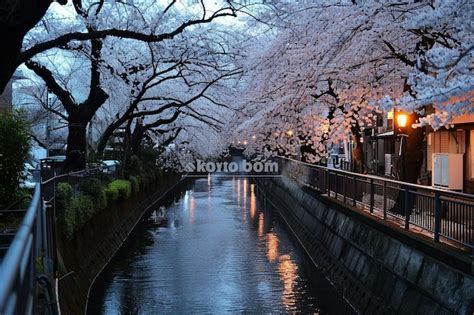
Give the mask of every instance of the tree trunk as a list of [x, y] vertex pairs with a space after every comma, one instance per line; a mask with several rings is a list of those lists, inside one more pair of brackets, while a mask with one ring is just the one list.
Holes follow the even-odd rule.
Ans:
[[145, 130], [141, 124], [137, 123], [131, 136], [130, 141], [131, 153], [134, 155], [139, 155], [141, 150], [141, 144], [143, 140], [145, 132]]
[[363, 173], [364, 171], [364, 154], [363, 147], [361, 141], [361, 134], [359, 133], [353, 133], [354, 142], [353, 140], [353, 142], [355, 146], [352, 148], [352, 171], [358, 173]]
[[66, 160], [64, 170], [66, 172], [81, 170], [85, 169], [86, 165], [86, 152], [87, 154], [86, 145], [86, 132], [87, 122], [81, 122], [69, 121], [68, 132], [69, 130], [67, 141]]

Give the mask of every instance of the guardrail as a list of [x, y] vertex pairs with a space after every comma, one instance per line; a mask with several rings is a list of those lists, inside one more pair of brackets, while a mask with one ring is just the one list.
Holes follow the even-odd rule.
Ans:
[[[52, 275], [51, 263], [54, 259], [55, 250], [52, 248], [54, 236], [51, 216], [44, 204], [41, 197], [41, 189], [40, 184], [36, 185], [33, 197], [24, 217], [0, 265], [0, 314], [32, 314], [35, 312], [37, 293], [38, 265], [42, 265], [42, 273]], [[39, 281], [45, 281], [44, 276]], [[46, 281], [50, 280], [48, 276]]]
[[439, 242], [441, 238], [448, 242], [453, 242], [468, 248], [474, 253], [474, 195], [440, 189], [397, 181], [370, 175], [365, 175], [313, 165], [280, 156], [277, 160], [280, 168], [284, 173], [304, 185], [322, 194], [371, 213], [383, 220], [393, 219], [401, 222], [405, 229], [415, 226], [419, 228], [419, 233], [424, 233], [433, 238], [434, 242]]
[[55, 174], [50, 178], [47, 179], [42, 182], [42, 187], [43, 197], [45, 201], [49, 202], [54, 205], [53, 199], [55, 195], [56, 191], [57, 184], [62, 183], [67, 183], [71, 185], [75, 194], [79, 193], [80, 185], [86, 180], [93, 178], [97, 178], [102, 179], [106, 178], [110, 180], [116, 178], [117, 174], [116, 166], [102, 166], [79, 171], [57, 175]]

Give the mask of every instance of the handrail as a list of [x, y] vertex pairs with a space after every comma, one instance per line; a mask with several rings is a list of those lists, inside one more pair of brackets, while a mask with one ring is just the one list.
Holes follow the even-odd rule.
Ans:
[[24, 258], [32, 259], [36, 250], [34, 240], [34, 230], [37, 218], [39, 218], [39, 211], [41, 208], [41, 196], [40, 185], [36, 184], [34, 195], [23, 220], [12, 242], [9, 247], [3, 260], [0, 266], [0, 277], [1, 281], [0, 290], [0, 314], [9, 314], [15, 312], [16, 305], [11, 305], [11, 303], [22, 303], [25, 301], [20, 301], [18, 297], [12, 298], [12, 295], [16, 295], [19, 293], [14, 291], [18, 281], [26, 281], [25, 273], [30, 272], [24, 264]]
[[51, 182], [58, 179], [65, 177], [83, 174], [89, 173], [93, 171], [97, 171], [102, 169], [99, 167], [96, 168], [91, 169], [87, 170], [82, 170], [74, 172], [67, 173], [56, 175], [42, 182], [43, 185]]
[[422, 185], [399, 181], [384, 177], [366, 174], [362, 174], [338, 169], [334, 169], [323, 166], [311, 164], [309, 163], [281, 156], [278, 156], [278, 158], [285, 159], [289, 161], [301, 164], [312, 168], [316, 168], [326, 170], [330, 172], [335, 172], [352, 176], [357, 176], [363, 178], [385, 181], [385, 182], [400, 185], [408, 186], [412, 187], [416, 189], [421, 189], [428, 190], [441, 193], [474, 200], [474, 195], [455, 191], [446, 190], [434, 187]]
[[325, 194], [330, 198], [338, 200], [363, 210], [367, 210], [384, 220], [403, 220], [405, 229], [410, 229], [411, 225], [416, 226], [432, 234], [435, 242], [439, 242], [441, 235], [444, 239], [469, 247], [474, 255], [474, 195], [403, 182], [376, 176], [354, 173], [311, 164], [285, 157], [277, 157], [282, 172], [288, 167], [288, 175], [304, 185]]

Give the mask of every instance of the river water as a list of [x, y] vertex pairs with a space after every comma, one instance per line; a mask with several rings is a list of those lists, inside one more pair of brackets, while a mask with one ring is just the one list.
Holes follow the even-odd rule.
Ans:
[[285, 313], [353, 314], [350, 308], [309, 260], [286, 230], [283, 222], [270, 211], [262, 209], [256, 198], [256, 186], [246, 178], [212, 176], [195, 180], [181, 195], [167, 203], [168, 221], [163, 225], [156, 224], [152, 215], [139, 224], [129, 238], [97, 279], [91, 291], [87, 314], [158, 314]]

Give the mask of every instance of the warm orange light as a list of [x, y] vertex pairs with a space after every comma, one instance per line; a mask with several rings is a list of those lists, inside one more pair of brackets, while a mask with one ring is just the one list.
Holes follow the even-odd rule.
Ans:
[[397, 116], [397, 123], [399, 128], [405, 128], [407, 124], [408, 117], [407, 114], [403, 113], [398, 113]]
[[291, 135], [292, 137], [294, 133], [293, 130], [288, 130], [287, 133], [287, 135], [291, 137]]
[[252, 137], [253, 140], [256, 140], [256, 136], [254, 134]]

